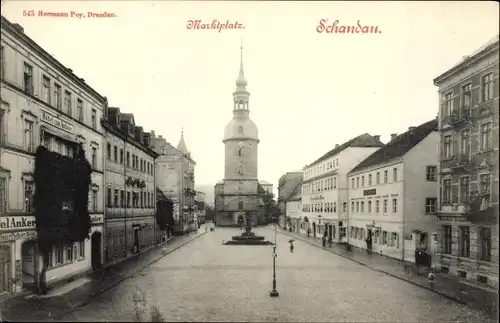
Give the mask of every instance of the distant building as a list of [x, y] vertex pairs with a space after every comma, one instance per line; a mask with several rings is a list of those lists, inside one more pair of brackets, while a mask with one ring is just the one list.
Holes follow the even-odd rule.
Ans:
[[369, 156], [348, 173], [348, 243], [354, 246], [367, 249], [366, 239], [370, 236], [372, 251], [386, 256], [411, 262], [415, 262], [415, 251], [417, 247], [424, 248], [436, 259], [436, 241], [435, 237], [436, 221], [433, 214], [437, 199], [438, 185], [435, 177], [438, 161], [437, 149], [439, 140], [438, 125], [437, 118], [416, 127], [410, 127], [408, 131], [399, 135], [393, 134], [390, 142]]
[[144, 132], [142, 127], [136, 125], [133, 114], [121, 112], [119, 108], [109, 107], [106, 115], [102, 120], [102, 125], [106, 135], [106, 152], [105, 156], [106, 170], [106, 189], [104, 194], [106, 206], [106, 220], [105, 261], [107, 266], [121, 261], [133, 255], [144, 251], [161, 242], [162, 233], [157, 224], [156, 216], [155, 159], [158, 155], [152, 150], [150, 133]]
[[273, 194], [273, 184], [269, 183], [265, 181], [261, 180], [260, 182], [259, 180], [259, 183], [262, 187], [267, 193]]
[[347, 173], [367, 157], [384, 145], [380, 140], [380, 135], [372, 136], [366, 133], [337, 146], [312, 163], [304, 168], [304, 179], [302, 183], [302, 197], [303, 219], [305, 223], [305, 230], [311, 229], [311, 236], [321, 238], [324, 234], [336, 242], [341, 242], [345, 240], [348, 215], [348, 192]]
[[175, 147], [169, 143], [160, 134], [157, 138], [154, 132], [152, 132], [152, 148], [160, 155], [156, 160], [156, 177], [157, 187], [169, 198], [173, 201], [174, 205], [174, 221], [173, 234], [183, 234], [196, 229], [195, 218], [196, 214], [195, 207], [195, 198], [196, 192], [194, 188], [194, 183], [195, 179], [194, 175], [196, 163], [187, 148], [182, 131], [178, 145]]
[[[104, 189], [103, 130], [99, 121], [107, 105], [107, 99], [98, 93], [70, 69], [63, 65], [25, 34], [21, 26], [11, 22], [1, 16], [1, 55], [0, 163], [0, 292], [18, 292], [29, 289], [35, 289], [39, 278], [38, 274], [43, 266], [41, 254], [38, 250], [37, 233], [33, 200], [36, 189], [34, 177], [35, 165], [35, 150], [41, 145], [63, 156], [74, 157], [81, 143], [92, 169], [88, 211], [92, 219], [91, 239], [70, 244], [62, 241], [54, 246], [49, 256], [49, 266], [46, 273], [46, 280], [49, 285], [61, 283], [102, 265], [103, 261], [103, 241], [104, 203], [102, 198]], [[71, 210], [74, 201], [70, 201], [67, 207]]]
[[449, 272], [462, 278], [498, 288], [498, 203], [499, 193], [498, 189], [499, 149], [499, 83], [499, 35], [434, 80], [434, 84], [438, 86], [441, 99], [439, 113], [439, 128], [441, 132], [441, 139], [439, 148], [440, 162], [438, 173], [440, 188], [440, 195], [437, 207], [438, 239], [440, 246], [439, 261], [442, 271]]
[[206, 195], [205, 193], [200, 191], [196, 191], [195, 201], [196, 205], [197, 217], [198, 224], [204, 224], [206, 220]]
[[278, 219], [278, 223], [280, 227], [285, 228], [291, 226], [291, 220], [287, 214], [287, 209], [286, 205], [288, 200], [295, 194], [300, 187], [303, 178], [303, 174], [300, 170], [299, 172], [288, 172], [281, 176], [278, 183], [278, 197], [277, 201], [278, 207], [280, 214]]
[[301, 207], [302, 209], [301, 198], [301, 182], [297, 184], [297, 185], [294, 191], [290, 197], [285, 201], [286, 217], [290, 219], [289, 223], [288, 228], [297, 233], [305, 233], [304, 228], [304, 223], [300, 220], [302, 220], [302, 212]]
[[244, 214], [249, 214], [253, 225], [258, 225], [259, 214], [264, 206], [259, 189], [260, 185], [258, 179], [258, 149], [259, 139], [257, 126], [249, 117], [249, 98], [250, 94], [247, 90], [247, 81], [244, 75], [242, 53], [241, 58], [239, 75], [236, 81], [236, 89], [233, 95], [233, 117], [226, 126], [224, 133], [223, 142], [225, 146], [225, 166], [224, 179], [218, 182], [214, 187], [215, 199], [215, 209], [216, 215], [215, 222], [217, 226], [237, 226], [240, 219], [246, 220]]

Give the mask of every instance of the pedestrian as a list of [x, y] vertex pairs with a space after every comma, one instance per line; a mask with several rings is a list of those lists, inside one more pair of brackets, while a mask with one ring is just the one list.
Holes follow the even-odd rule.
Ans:
[[329, 236], [328, 241], [330, 249], [332, 246], [333, 241], [332, 236]]
[[290, 241], [290, 251], [293, 252], [294, 250], [294, 248], [293, 241]]
[[365, 241], [367, 245], [367, 250], [368, 254], [371, 254], [372, 252], [372, 242], [371, 235], [368, 235]]
[[309, 227], [307, 230], [307, 236], [310, 237], [311, 231], [311, 230]]
[[326, 247], [326, 236], [323, 235], [322, 239], [322, 243], [323, 247]]

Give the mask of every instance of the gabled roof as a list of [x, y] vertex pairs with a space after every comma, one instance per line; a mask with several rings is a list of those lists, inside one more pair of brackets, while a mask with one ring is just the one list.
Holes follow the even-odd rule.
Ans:
[[363, 133], [365, 134], [360, 135], [346, 142], [331, 150], [327, 153], [312, 163], [307, 166], [308, 167], [312, 166], [337, 154], [350, 147], [382, 147], [385, 145], [379, 140], [367, 133]]
[[286, 200], [288, 201], [300, 201], [301, 199], [301, 187], [302, 181], [299, 181], [296, 186], [289, 199]]
[[364, 169], [387, 162], [396, 158], [404, 156], [409, 151], [418, 144], [430, 134], [438, 129], [438, 120], [435, 118], [419, 126], [414, 129], [401, 134], [368, 157], [350, 171], [349, 173], [357, 172]]
[[272, 185], [272, 184], [266, 181], [262, 180], [258, 182], [260, 183], [258, 184], [265, 185]]

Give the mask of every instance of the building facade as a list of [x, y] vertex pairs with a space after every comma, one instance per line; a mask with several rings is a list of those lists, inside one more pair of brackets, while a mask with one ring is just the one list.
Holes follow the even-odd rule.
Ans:
[[204, 224], [206, 220], [206, 195], [205, 193], [200, 191], [196, 191], [195, 199], [196, 205], [197, 214], [198, 224]]
[[333, 242], [345, 242], [348, 214], [348, 192], [347, 173], [367, 157], [384, 145], [378, 136], [372, 136], [366, 133], [339, 145], [336, 145], [333, 149], [303, 169], [304, 177], [302, 184], [302, 218], [304, 230], [311, 232], [311, 236], [319, 238], [326, 236], [331, 237]]
[[[439, 136], [436, 118], [417, 127], [410, 127], [407, 132], [399, 135], [393, 134], [390, 142], [369, 156], [353, 169], [348, 175], [348, 244], [364, 249], [370, 247], [372, 251], [386, 256], [411, 262], [415, 262], [415, 251], [417, 247], [425, 249], [435, 260], [436, 256], [436, 222], [434, 214], [437, 201], [438, 184], [436, 174], [438, 162], [438, 150]], [[372, 241], [371, 246], [366, 243], [367, 237]]]
[[196, 191], [194, 189], [195, 178], [194, 176], [196, 163], [193, 159], [186, 145], [182, 130], [180, 140], [176, 148], [168, 142], [160, 135], [157, 137], [152, 131], [152, 143], [153, 149], [160, 155], [156, 160], [156, 178], [157, 186], [163, 193], [166, 196], [172, 200], [174, 204], [173, 209], [174, 226], [172, 230], [173, 234], [183, 234], [196, 229], [195, 219], [196, 215], [195, 204]]
[[281, 176], [278, 183], [278, 195], [277, 204], [279, 212], [278, 225], [283, 228], [288, 228], [291, 224], [292, 219], [288, 216], [286, 204], [289, 199], [296, 194], [297, 190], [300, 186], [303, 178], [303, 174], [301, 170], [297, 172], [288, 172]]
[[458, 64], [435, 79], [434, 84], [439, 87], [441, 102], [439, 114], [439, 127], [441, 134], [439, 175], [440, 191], [437, 214], [438, 228], [438, 240], [440, 244], [439, 263], [442, 271], [451, 273], [461, 278], [498, 288], [498, 150], [499, 106], [498, 89], [499, 67], [499, 41], [497, 36]]
[[296, 187], [290, 198], [285, 201], [286, 217], [290, 219], [288, 227], [288, 231], [299, 233], [304, 233], [304, 225], [302, 221], [302, 210], [301, 195], [301, 191], [302, 187], [300, 182]]
[[15, 292], [36, 287], [43, 262], [37, 243], [37, 231], [33, 200], [35, 189], [34, 175], [35, 151], [41, 145], [61, 155], [73, 157], [81, 145], [92, 168], [89, 210], [92, 222], [90, 239], [72, 244], [60, 243], [54, 246], [49, 253], [46, 281], [49, 285], [60, 283], [102, 265], [102, 244], [104, 215], [103, 192], [104, 173], [103, 154], [103, 130], [99, 122], [108, 101], [69, 69], [56, 60], [25, 34], [21, 26], [10, 22], [1, 16], [1, 94], [0, 125], [0, 292]]
[[257, 126], [249, 117], [249, 98], [250, 94], [247, 90], [247, 81], [244, 76], [242, 53], [242, 48], [239, 75], [236, 81], [236, 89], [233, 95], [233, 118], [226, 126], [223, 139], [225, 147], [225, 165], [224, 180], [218, 182], [215, 186], [215, 207], [216, 217], [215, 222], [217, 226], [237, 226], [239, 218], [244, 218], [243, 213], [250, 214], [253, 225], [258, 225], [258, 213], [262, 203], [259, 192], [258, 171], [258, 149], [259, 139]]
[[106, 173], [106, 191], [104, 195], [106, 203], [106, 215], [105, 264], [110, 265], [116, 263], [144, 251], [161, 242], [162, 234], [157, 224], [156, 218], [155, 159], [157, 155], [152, 149], [150, 141], [150, 134], [143, 131], [142, 127], [136, 125], [133, 114], [127, 113], [122, 113], [119, 108], [109, 107], [106, 111], [106, 115], [102, 120], [102, 125], [105, 130], [105, 139], [106, 151], [105, 155]]

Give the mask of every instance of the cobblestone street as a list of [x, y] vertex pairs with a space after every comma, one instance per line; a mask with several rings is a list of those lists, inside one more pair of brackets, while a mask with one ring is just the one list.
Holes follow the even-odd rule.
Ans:
[[[134, 295], [138, 289], [144, 294], [149, 306], [157, 305], [167, 321], [267, 321], [290, 322], [294, 321], [309, 322], [355, 321], [374, 322], [467, 322], [487, 321], [478, 312], [424, 289], [366, 267], [301, 241], [296, 241], [295, 253], [289, 251], [287, 242], [290, 237], [278, 234], [277, 284], [280, 295], [277, 299], [268, 296], [272, 285], [272, 246], [223, 246], [222, 242], [241, 232], [237, 229], [225, 229], [217, 228], [214, 232], [210, 232], [154, 263], [114, 288], [97, 297], [89, 304], [65, 316], [63, 320], [94, 321], [134, 321]], [[273, 240], [274, 232], [269, 228], [256, 228], [256, 233], [265, 235], [267, 240]]]

